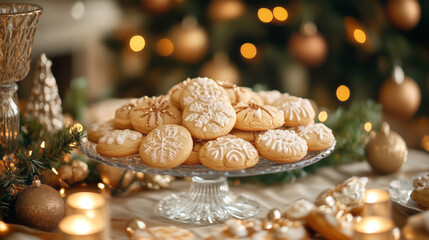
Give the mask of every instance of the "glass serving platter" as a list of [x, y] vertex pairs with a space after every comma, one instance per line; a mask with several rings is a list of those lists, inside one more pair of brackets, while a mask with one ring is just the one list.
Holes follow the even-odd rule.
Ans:
[[152, 174], [179, 176], [188, 176], [192, 177], [191, 187], [189, 191], [170, 195], [160, 200], [157, 207], [158, 214], [171, 220], [180, 222], [204, 225], [223, 222], [232, 217], [243, 219], [252, 217], [259, 213], [260, 209], [260, 205], [249, 196], [244, 194], [236, 194], [230, 191], [226, 179], [228, 177], [241, 177], [283, 172], [302, 168], [313, 164], [327, 157], [333, 152], [336, 142], [328, 149], [324, 151], [310, 152], [300, 161], [292, 163], [279, 163], [267, 160], [261, 157], [259, 162], [253, 167], [241, 170], [225, 171], [219, 171], [213, 170], [202, 165], [183, 165], [170, 169], [158, 169], [147, 166], [143, 164], [138, 154], [125, 157], [108, 157], [98, 154], [96, 150], [96, 144], [88, 140], [85, 133], [81, 141], [81, 150], [88, 157], [103, 163], [114, 167]]

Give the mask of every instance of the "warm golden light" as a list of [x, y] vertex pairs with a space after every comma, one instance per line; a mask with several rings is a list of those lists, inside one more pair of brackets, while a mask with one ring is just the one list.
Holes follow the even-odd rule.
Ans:
[[429, 135], [424, 135], [422, 139], [422, 145], [423, 149], [429, 152]]
[[29, 156], [33, 155], [32, 154], [32, 150], [29, 150]]
[[59, 192], [62, 197], [63, 197], [67, 196], [65, 194], [65, 188], [61, 188]]
[[366, 132], [370, 132], [372, 128], [372, 123], [371, 122], [367, 122], [364, 124], [364, 128]]
[[336, 95], [339, 100], [344, 102], [348, 100], [350, 96], [350, 91], [348, 87], [344, 85], [340, 85], [337, 89], [336, 91]]
[[69, 146], [71, 147], [75, 147], [76, 145], [76, 143], [74, 142], [72, 143], [70, 143]]
[[58, 171], [53, 167], [51, 169], [54, 173], [54, 174], [58, 175]]
[[43, 150], [44, 149], [46, 145], [45, 141], [42, 141], [40, 146]]
[[87, 235], [92, 234], [101, 230], [102, 229], [96, 229], [99, 228], [99, 223], [95, 222], [83, 215], [72, 215], [65, 218], [60, 222], [59, 227], [62, 232], [73, 235]]
[[156, 49], [159, 55], [164, 56], [168, 56], [172, 54], [174, 50], [174, 46], [171, 40], [166, 38], [163, 38], [158, 41], [156, 45]]
[[251, 59], [255, 57], [257, 53], [257, 49], [256, 49], [255, 45], [254, 45], [250, 43], [245, 43], [241, 46], [240, 51], [243, 57], [247, 59]]
[[94, 204], [91, 198], [92, 197], [86, 196], [82, 196], [82, 197], [77, 199], [77, 205], [82, 209], [92, 209], [94, 206]]
[[364, 31], [360, 29], [355, 29], [353, 33], [354, 38], [357, 42], [361, 44], [365, 43], [366, 39], [366, 35]]
[[0, 233], [3, 233], [8, 231], [9, 229], [6, 223], [0, 220]]
[[82, 124], [78, 123], [75, 123], [73, 126], [73, 128], [77, 130], [78, 132], [82, 132], [83, 131], [83, 127]]
[[288, 17], [288, 13], [286, 9], [282, 7], [278, 6], [273, 9], [273, 14], [275, 19], [279, 21], [285, 21]]
[[129, 43], [131, 50], [133, 50], [135, 52], [140, 52], [145, 46], [145, 40], [142, 36], [138, 35], [134, 35], [130, 40]]
[[105, 187], [105, 185], [104, 184], [100, 182], [100, 183], [97, 184], [98, 188], [100, 189], [104, 189]]
[[67, 200], [67, 204], [74, 208], [81, 209], [93, 209], [104, 205], [106, 201], [105, 201], [104, 197], [100, 194], [87, 192], [82, 192], [78, 193], [75, 193], [69, 196]]
[[318, 115], [318, 120], [321, 122], [325, 122], [327, 120], [328, 116], [327, 112], [325, 111], [321, 111]]
[[273, 14], [269, 9], [265, 8], [260, 8], [258, 11], [258, 17], [262, 22], [267, 23], [271, 22], [273, 19]]

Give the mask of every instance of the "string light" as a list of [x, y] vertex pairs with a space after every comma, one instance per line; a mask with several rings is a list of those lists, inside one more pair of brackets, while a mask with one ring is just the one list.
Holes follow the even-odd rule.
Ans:
[[29, 150], [29, 156], [33, 155], [32, 154], [32, 150]]
[[422, 145], [423, 149], [429, 152], [429, 135], [424, 135], [422, 139]]
[[260, 8], [258, 11], [258, 17], [262, 22], [267, 23], [271, 22], [273, 19], [273, 13], [267, 8]]
[[288, 13], [286, 9], [282, 7], [278, 6], [273, 9], [273, 14], [275, 19], [279, 21], [285, 21], [288, 17]]
[[174, 50], [174, 46], [172, 41], [171, 40], [167, 38], [163, 38], [158, 41], [156, 45], [156, 49], [159, 55], [164, 56], [168, 56], [172, 54]]
[[364, 128], [366, 132], [370, 132], [372, 128], [372, 123], [371, 122], [367, 122], [364, 124]]
[[59, 192], [62, 197], [63, 197], [67, 196], [65, 194], [65, 188], [61, 188]]
[[251, 59], [255, 57], [257, 53], [257, 49], [254, 44], [250, 43], [245, 43], [241, 46], [240, 51], [242, 56], [247, 59]]
[[139, 35], [135, 35], [130, 39], [129, 43], [131, 50], [135, 52], [139, 52], [144, 49], [145, 45], [145, 39], [141, 36]]
[[321, 111], [318, 115], [318, 120], [321, 122], [325, 122], [327, 120], [328, 116], [327, 112], [325, 111]]
[[105, 187], [105, 185], [104, 184], [100, 182], [100, 183], [97, 184], [98, 188], [100, 189], [104, 189]]
[[350, 91], [348, 87], [344, 85], [340, 85], [337, 89], [336, 91], [336, 95], [338, 99], [339, 100], [343, 102], [348, 100], [350, 96]]
[[83, 127], [82, 124], [78, 123], [76, 123], [73, 125], [74, 126], [70, 128], [69, 133], [72, 134], [73, 130], [78, 130], [76, 131], [81, 132], [83, 131]]
[[46, 144], [45, 141], [42, 141], [40, 146], [43, 150], [44, 149]]
[[58, 175], [59, 174], [57, 170], [53, 167], [51, 169], [54, 173], [54, 174]]
[[361, 44], [365, 43], [366, 41], [366, 35], [364, 31], [360, 29], [355, 29], [353, 33], [353, 36], [356, 41], [357, 42]]

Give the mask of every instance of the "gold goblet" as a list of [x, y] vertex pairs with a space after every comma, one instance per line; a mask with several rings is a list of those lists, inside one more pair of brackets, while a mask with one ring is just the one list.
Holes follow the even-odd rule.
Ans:
[[17, 102], [16, 92], [18, 88], [16, 83], [24, 78], [28, 74], [30, 66], [30, 57], [35, 33], [37, 25], [43, 10], [40, 6], [33, 4], [18, 3], [14, 4], [0, 4], [0, 146], [5, 153], [11, 153], [18, 147], [19, 117], [19, 110]]

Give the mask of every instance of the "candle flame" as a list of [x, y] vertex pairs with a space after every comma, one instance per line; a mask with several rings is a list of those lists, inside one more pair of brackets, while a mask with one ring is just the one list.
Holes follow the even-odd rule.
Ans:
[[94, 207], [94, 203], [90, 197], [88, 196], [83, 196], [77, 200], [79, 202], [77, 203], [81, 208], [86, 209], [92, 209]]

